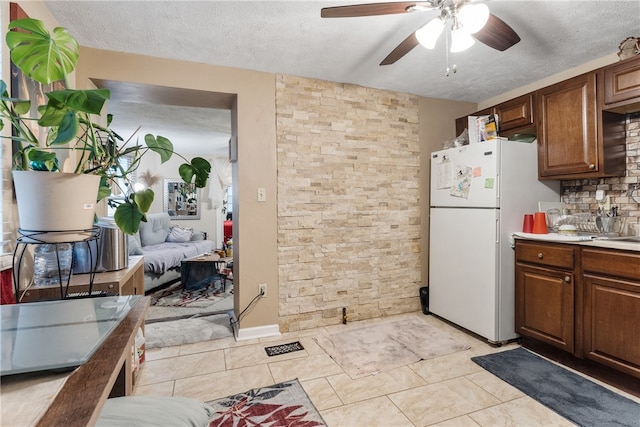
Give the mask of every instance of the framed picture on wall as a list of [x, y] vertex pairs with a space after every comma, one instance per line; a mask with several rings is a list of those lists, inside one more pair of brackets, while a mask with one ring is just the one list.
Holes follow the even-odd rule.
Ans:
[[200, 219], [200, 207], [198, 190], [194, 183], [186, 183], [181, 179], [165, 179], [163, 191], [164, 195], [164, 205], [163, 203], [164, 212], [168, 213], [172, 220], [187, 219]]

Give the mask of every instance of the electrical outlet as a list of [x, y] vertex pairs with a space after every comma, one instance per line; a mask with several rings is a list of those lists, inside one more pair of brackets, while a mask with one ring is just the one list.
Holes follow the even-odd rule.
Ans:
[[263, 283], [259, 284], [259, 293], [262, 297], [266, 297], [267, 295], [267, 285], [266, 283]]

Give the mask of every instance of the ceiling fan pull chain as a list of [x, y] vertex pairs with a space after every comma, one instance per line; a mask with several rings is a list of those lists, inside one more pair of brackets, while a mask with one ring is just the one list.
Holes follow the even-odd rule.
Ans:
[[457, 71], [457, 67], [456, 63], [452, 64], [452, 67], [449, 66], [449, 44], [450, 38], [449, 40], [450, 35], [448, 31], [445, 36], [445, 40], [446, 44], [445, 48], [446, 60], [446, 72], [445, 76], [448, 77], [452, 71], [455, 74]]

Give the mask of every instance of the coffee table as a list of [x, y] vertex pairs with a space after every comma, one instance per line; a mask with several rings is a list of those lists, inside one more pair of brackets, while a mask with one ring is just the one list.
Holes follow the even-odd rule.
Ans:
[[181, 265], [181, 278], [184, 289], [191, 290], [199, 289], [212, 283], [216, 280], [221, 280], [220, 269], [224, 267], [225, 261], [220, 260], [219, 255], [214, 253], [207, 253], [182, 260]]

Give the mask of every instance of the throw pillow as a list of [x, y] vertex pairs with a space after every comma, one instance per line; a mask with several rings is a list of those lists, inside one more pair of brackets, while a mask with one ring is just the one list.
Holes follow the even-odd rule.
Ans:
[[205, 236], [203, 232], [199, 231], [194, 231], [192, 236], [191, 237], [191, 241], [198, 241], [205, 240]]
[[190, 241], [193, 233], [193, 228], [186, 228], [178, 226], [173, 226], [171, 229], [169, 234], [167, 238], [167, 242], [186, 242]]
[[140, 242], [138, 233], [134, 234], [136, 235], [127, 235], [128, 237], [128, 254], [131, 255], [143, 255]]

